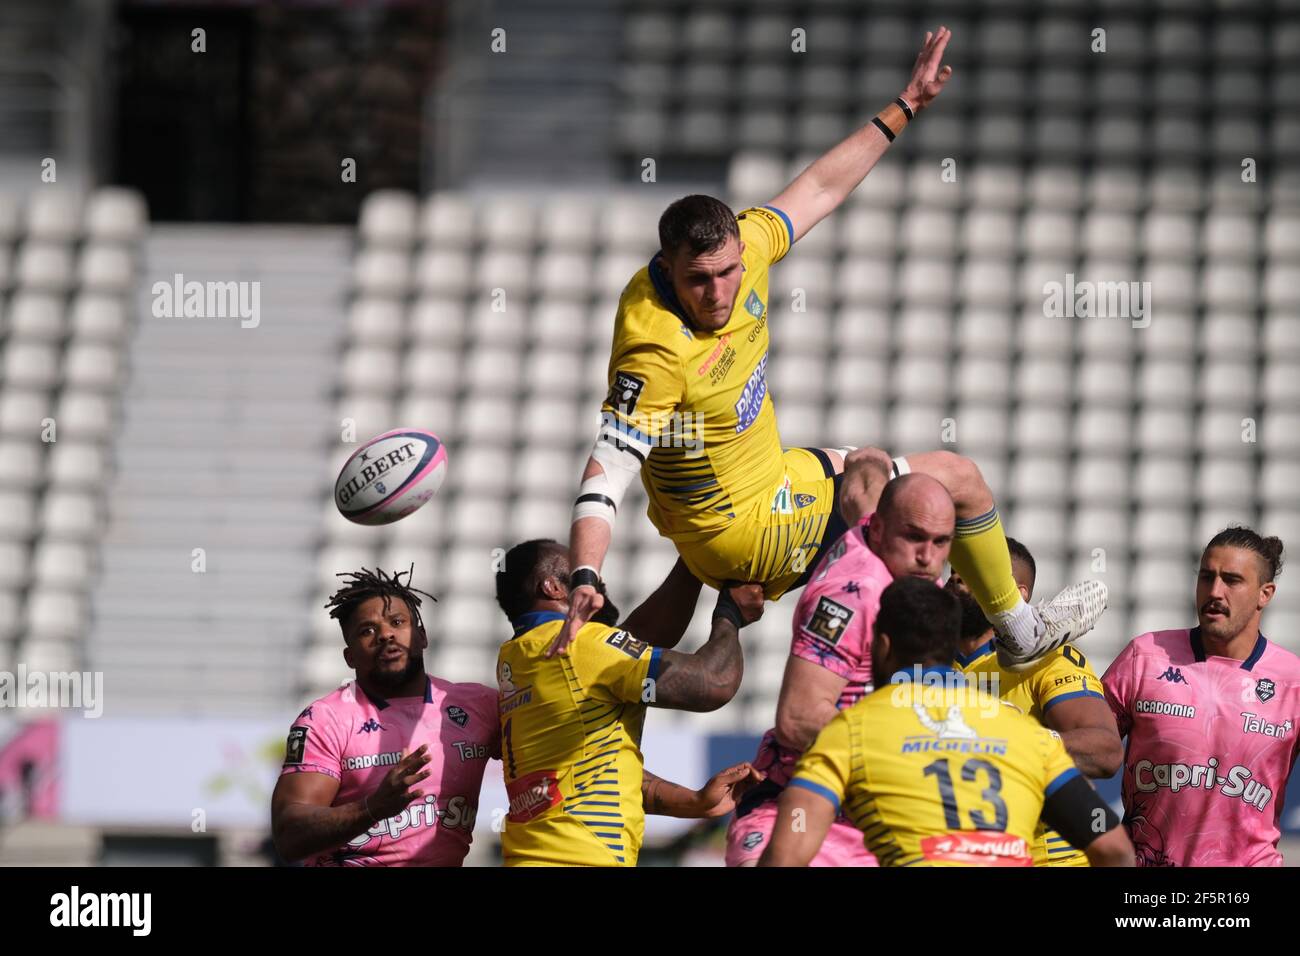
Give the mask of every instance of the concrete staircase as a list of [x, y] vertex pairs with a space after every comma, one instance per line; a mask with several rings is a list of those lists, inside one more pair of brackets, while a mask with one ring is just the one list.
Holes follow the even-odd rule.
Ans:
[[[330, 227], [158, 226], [150, 230], [141, 277], [138, 330], [129, 350], [130, 384], [124, 395], [122, 430], [115, 440], [116, 473], [109, 493], [109, 524], [101, 546], [102, 574], [93, 593], [87, 666], [105, 672], [105, 714], [174, 713], [284, 714], [301, 690], [301, 657], [310, 631], [307, 611], [314, 584], [314, 557], [322, 530], [321, 514], [332, 484], [328, 439], [338, 431], [332, 415], [352, 242], [350, 230]], [[188, 282], [260, 282], [260, 323], [245, 329], [238, 317], [160, 318], [153, 315], [154, 282], [173, 283], [177, 272]]]

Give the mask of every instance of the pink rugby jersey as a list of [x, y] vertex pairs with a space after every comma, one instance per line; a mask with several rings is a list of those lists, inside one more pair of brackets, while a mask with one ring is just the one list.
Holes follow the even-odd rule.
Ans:
[[324, 773], [340, 781], [333, 806], [360, 800], [371, 794], [402, 756], [428, 743], [430, 776], [417, 786], [426, 794], [395, 816], [379, 821], [347, 844], [304, 861], [307, 866], [460, 866], [470, 847], [485, 767], [489, 759], [501, 759], [496, 689], [472, 683], [453, 683], [429, 676], [424, 697], [369, 698], [355, 680], [309, 705], [296, 719], [290, 731], [282, 774], [302, 772]]
[[1207, 655], [1198, 628], [1150, 632], [1137, 637], [1119, 654], [1102, 679], [1105, 693], [1122, 735], [1127, 736], [1122, 788], [1126, 825], [1137, 851], [1139, 866], [1281, 866], [1277, 842], [1287, 780], [1297, 755], [1296, 723], [1300, 721], [1300, 658], [1260, 636], [1245, 661]]
[[[865, 535], [872, 516], [868, 515], [836, 541], [822, 558], [800, 596], [794, 614], [794, 632], [790, 654], [823, 667], [848, 680], [836, 703], [840, 711], [854, 704], [872, 689], [870, 646], [874, 623], [879, 611], [881, 594], [893, 579], [883, 562], [867, 547]], [[763, 736], [754, 765], [767, 774], [767, 780], [781, 789], [788, 783], [794, 768], [802, 754], [779, 744], [773, 728]]]

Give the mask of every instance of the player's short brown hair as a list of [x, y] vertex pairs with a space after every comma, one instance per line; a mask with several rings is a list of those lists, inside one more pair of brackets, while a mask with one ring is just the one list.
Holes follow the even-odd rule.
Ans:
[[687, 248], [693, 256], [711, 252], [721, 247], [731, 238], [739, 239], [739, 228], [733, 211], [722, 201], [706, 195], [692, 194], [675, 201], [665, 211], [659, 220], [658, 229], [661, 251], [670, 257], [683, 248]]

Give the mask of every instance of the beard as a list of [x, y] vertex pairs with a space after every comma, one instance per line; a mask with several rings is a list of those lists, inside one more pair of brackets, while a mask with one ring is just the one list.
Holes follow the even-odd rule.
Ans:
[[960, 636], [961, 640], [968, 640], [981, 636], [993, 627], [985, 616], [977, 601], [966, 588], [954, 588], [949, 589], [958, 599], [961, 613]]
[[407, 652], [408, 656], [405, 666], [400, 669], [384, 669], [378, 666], [371, 671], [370, 680], [379, 687], [388, 690], [398, 689], [424, 672], [424, 666], [423, 655], [414, 653], [408, 648]]

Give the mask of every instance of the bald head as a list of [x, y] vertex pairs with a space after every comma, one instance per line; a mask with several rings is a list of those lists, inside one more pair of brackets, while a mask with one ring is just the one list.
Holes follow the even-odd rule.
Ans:
[[946, 488], [937, 480], [924, 474], [910, 473], [886, 483], [868, 530], [867, 545], [884, 563], [894, 577], [914, 576], [934, 580], [939, 578], [951, 547], [956, 520], [954, 503]]

